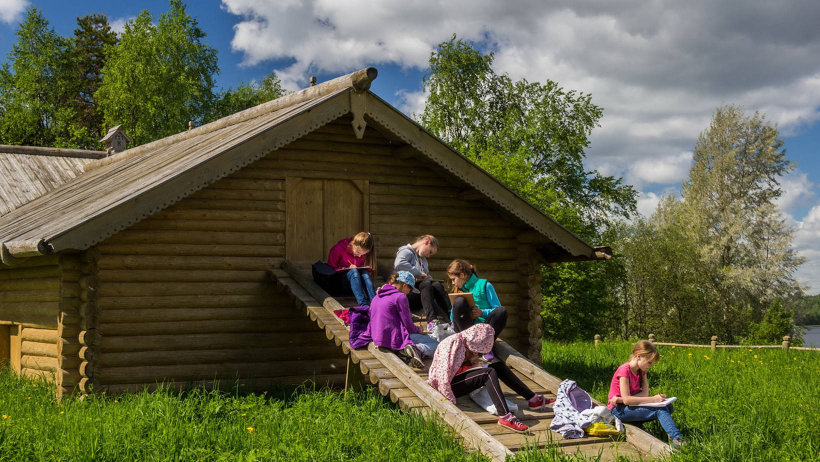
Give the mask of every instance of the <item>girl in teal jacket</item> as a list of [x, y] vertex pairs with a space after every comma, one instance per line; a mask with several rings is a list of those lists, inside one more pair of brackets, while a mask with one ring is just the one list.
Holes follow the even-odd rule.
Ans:
[[476, 306], [470, 306], [465, 297], [457, 297], [453, 304], [451, 314], [454, 330], [459, 332], [468, 328], [477, 323], [488, 323], [494, 328], [494, 338], [497, 338], [506, 325], [508, 316], [506, 308], [502, 306], [494, 288], [488, 280], [479, 278], [473, 267], [467, 260], [457, 259], [448, 264], [447, 273], [453, 285], [453, 293], [464, 292], [471, 292]]

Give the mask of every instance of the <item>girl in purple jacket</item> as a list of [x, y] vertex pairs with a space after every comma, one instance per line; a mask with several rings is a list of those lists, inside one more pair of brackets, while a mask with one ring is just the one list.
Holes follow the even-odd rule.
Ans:
[[375, 267], [376, 259], [374, 249], [374, 240], [370, 232], [361, 232], [352, 237], [341, 239], [331, 248], [328, 258], [328, 265], [338, 272], [345, 272], [344, 283], [354, 295], [359, 306], [368, 306], [375, 295], [374, 286], [371, 273]]
[[423, 368], [422, 357], [432, 357], [438, 342], [427, 335], [421, 333], [419, 328], [413, 323], [406, 294], [419, 290], [414, 287], [415, 277], [407, 271], [400, 271], [392, 274], [388, 283], [378, 289], [370, 305], [370, 320], [367, 330], [363, 335], [363, 339], [372, 341], [375, 345], [393, 350], [401, 353], [412, 367]]

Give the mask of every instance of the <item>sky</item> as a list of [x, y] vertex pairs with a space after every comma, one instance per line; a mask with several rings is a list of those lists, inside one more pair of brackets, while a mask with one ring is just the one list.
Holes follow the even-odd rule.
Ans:
[[[304, 88], [312, 74], [322, 81], [372, 65], [380, 71], [370, 90], [411, 116], [422, 111], [425, 99], [421, 84], [431, 51], [454, 34], [494, 53], [494, 71], [533, 81], [553, 80], [566, 89], [591, 94], [593, 103], [605, 109], [599, 126], [593, 132], [585, 163], [588, 169], [622, 178], [639, 191], [639, 212], [650, 216], [662, 194], [679, 194], [681, 181], [687, 177], [696, 138], [707, 128], [717, 106], [740, 105], [749, 112], [759, 111], [778, 127], [795, 170], [781, 180], [784, 193], [779, 202], [788, 224], [795, 229], [794, 247], [807, 260], [794, 275], [809, 295], [820, 293], [820, 58], [820, 3], [815, 0], [728, 0], [724, 1], [630, 0], [391, 0], [187, 0], [188, 10], [207, 34], [205, 42], [218, 50], [220, 72], [216, 83], [224, 89], [260, 79], [274, 70], [289, 90]], [[156, 17], [169, 10], [167, 1], [0, 0], [0, 52], [4, 62], [16, 39], [15, 31], [27, 8], [36, 6], [60, 35], [72, 36], [77, 17], [95, 13], [104, 13], [117, 31], [145, 9]]]

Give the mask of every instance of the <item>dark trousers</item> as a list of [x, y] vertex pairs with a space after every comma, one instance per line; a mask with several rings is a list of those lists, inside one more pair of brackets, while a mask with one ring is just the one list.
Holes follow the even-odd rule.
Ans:
[[[455, 332], [460, 332], [474, 325], [474, 321], [471, 316], [471, 308], [464, 297], [457, 297], [453, 305], [453, 325]], [[493, 327], [494, 331], [494, 339], [497, 339], [501, 332], [506, 326], [508, 315], [506, 308], [500, 306], [493, 310], [487, 318], [485, 322]]]
[[420, 293], [416, 294], [412, 293], [408, 295], [409, 306], [412, 311], [420, 311], [427, 321], [438, 318], [448, 320], [451, 309], [449, 298], [440, 282], [427, 278], [421, 280], [416, 283], [416, 287]]
[[451, 389], [456, 397], [465, 395], [483, 386], [487, 389], [499, 416], [504, 416], [510, 412], [503, 395], [499, 382], [501, 381], [527, 400], [531, 399], [535, 394], [513, 373], [504, 362], [495, 362], [484, 368], [470, 370], [456, 375], [451, 382]]

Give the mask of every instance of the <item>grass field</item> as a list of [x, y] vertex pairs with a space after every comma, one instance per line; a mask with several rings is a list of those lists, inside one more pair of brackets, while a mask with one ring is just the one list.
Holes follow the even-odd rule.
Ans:
[[0, 375], [0, 460], [19, 461], [85, 460], [104, 461], [124, 461], [139, 460], [162, 461], [384, 461], [483, 460], [478, 456], [465, 454], [463, 448], [441, 427], [418, 416], [402, 414], [373, 392], [344, 395], [327, 391], [302, 390], [296, 393], [283, 392], [279, 397], [251, 395], [242, 396], [198, 390], [182, 395], [167, 392], [145, 393], [115, 397], [93, 396], [83, 400], [69, 397], [57, 402], [49, 388], [16, 377], [4, 370]]
[[[820, 460], [820, 353], [816, 352], [773, 349], [719, 349], [713, 353], [709, 348], [688, 348], [660, 346], [661, 359], [649, 373], [650, 394], [661, 393], [678, 397], [673, 416], [689, 444], [671, 458], [676, 461], [795, 461]], [[574, 380], [597, 400], [605, 403], [613, 370], [628, 360], [632, 344], [627, 342], [604, 342], [597, 348], [591, 343], [564, 344], [544, 342], [543, 367], [557, 376]], [[646, 429], [665, 441], [665, 434], [657, 423], [651, 423]]]

